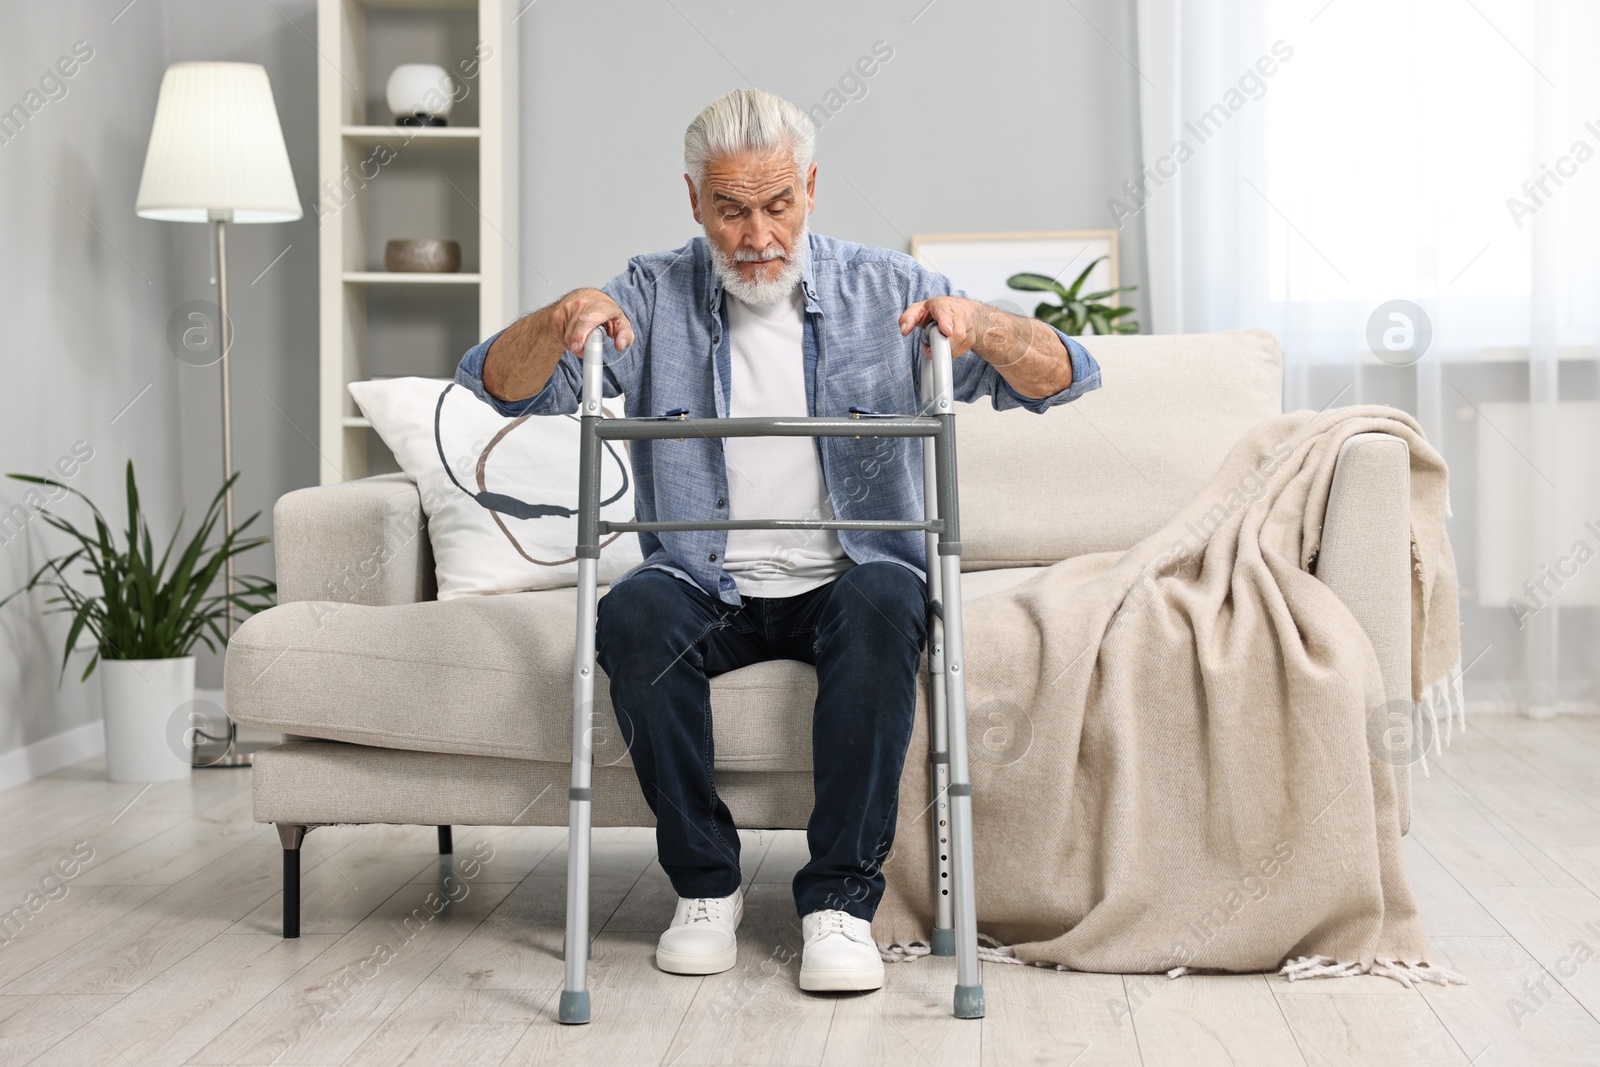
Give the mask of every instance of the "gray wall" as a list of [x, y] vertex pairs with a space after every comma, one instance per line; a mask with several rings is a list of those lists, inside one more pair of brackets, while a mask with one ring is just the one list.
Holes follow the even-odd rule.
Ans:
[[[812, 108], [833, 91], [848, 102], [818, 130], [817, 206], [809, 225], [822, 233], [908, 251], [912, 234], [1108, 228], [1105, 203], [1139, 167], [1137, 74], [1124, 58], [1136, 56], [1133, 5], [1123, 0], [926, 1], [817, 0], [801, 5], [696, 1], [585, 3], [542, 0], [522, 15], [523, 294], [530, 311], [579, 285], [597, 285], [621, 270], [630, 254], [676, 246], [697, 233], [682, 176], [682, 131], [707, 101], [735, 88], [753, 84]], [[839, 84], [881, 40], [894, 54], [850, 99]], [[1122, 236], [1123, 281], [1145, 285], [1141, 229], [1130, 225]]]
[[[856, 3], [834, 0], [795, 5], [639, 0], [538, 0], [521, 15], [523, 224], [519, 235], [525, 311], [619, 272], [630, 254], [678, 245], [696, 232], [681, 177], [681, 131], [707, 100], [752, 83], [812, 107], [835, 90], [846, 103], [819, 130], [816, 231], [905, 250], [913, 233], [1106, 228], [1105, 202], [1139, 166], [1132, 6], [1118, 0]], [[90, 40], [96, 55], [0, 154], [0, 280], [14, 307], [2, 322], [7, 418], [0, 421], [3, 470], [42, 471], [83, 439], [95, 453], [74, 480], [106, 508], [120, 507], [122, 463], [133, 456], [160, 536], [186, 505], [191, 528], [221, 480], [217, 369], [183, 365], [166, 349], [165, 320], [178, 303], [210, 295], [206, 228], [137, 220], [132, 211], [161, 74], [168, 63], [204, 58], [261, 62], [268, 69], [307, 218], [292, 224], [233, 227], [230, 238], [236, 460], [240, 517], [261, 509], [263, 527], [279, 494], [317, 481], [316, 122], [315, 2], [308, 0], [140, 0], [136, 4], [0, 0], [4, 107], [15, 101], [75, 40]], [[94, 719], [98, 712], [97, 684], [54, 686], [64, 623], [18, 601], [0, 611], [0, 753]], [[26, 535], [0, 547], [0, 589], [9, 592], [56, 540], [35, 521]], [[839, 84], [880, 40], [894, 52], [861, 89]], [[1144, 285], [1142, 230], [1123, 231], [1123, 280]], [[199, 685], [220, 686], [221, 660], [201, 651]], [[261, 550], [246, 569], [271, 576], [271, 554]], [[440, 352], [435, 373], [448, 374], [460, 352]], [[0, 502], [20, 500], [17, 482], [0, 483]], [[113, 424], [112, 420], [147, 383], [152, 388]]]
[[[145, 504], [165, 516], [182, 504], [180, 425], [184, 418], [178, 362], [166, 353], [162, 337], [171, 293], [166, 232], [133, 216], [151, 110], [131, 109], [128, 101], [154, 98], [165, 64], [159, 5], [131, 12], [113, 25], [105, 5], [6, 2], [0, 37], [0, 109], [19, 103], [78, 41], [85, 41], [94, 53], [25, 125], [0, 147], [0, 287], [8, 306], [0, 324], [4, 419], [0, 417], [0, 470], [63, 477], [57, 463], [81, 441], [92, 457], [64, 481], [94, 498], [114, 523], [122, 514], [123, 466], [135, 458]], [[0, 751], [11, 750], [97, 718], [99, 678], [76, 682], [89, 657], [74, 655], [64, 686], [56, 688], [66, 624], [64, 616], [41, 616], [43, 593], [30, 604], [19, 598], [0, 612]], [[0, 593], [10, 593], [64, 542], [35, 515], [24, 527], [8, 526], [0, 550]], [[24, 499], [25, 485], [0, 479], [0, 502], [7, 510]], [[70, 501], [53, 506], [82, 522], [87, 510]]]

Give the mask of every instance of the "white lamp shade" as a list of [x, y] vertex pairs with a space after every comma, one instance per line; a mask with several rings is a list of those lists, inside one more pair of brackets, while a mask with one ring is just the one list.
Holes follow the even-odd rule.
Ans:
[[168, 221], [206, 222], [212, 212], [231, 211], [233, 223], [287, 222], [303, 217], [266, 70], [259, 64], [224, 62], [190, 62], [170, 65], [163, 78], [136, 205], [139, 217]]

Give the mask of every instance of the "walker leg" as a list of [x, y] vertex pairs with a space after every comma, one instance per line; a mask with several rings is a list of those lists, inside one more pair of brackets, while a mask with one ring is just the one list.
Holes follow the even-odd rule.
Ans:
[[[948, 662], [947, 667], [948, 705], [950, 718], [951, 778], [949, 789], [955, 950], [957, 966], [954, 1013], [959, 1018], [981, 1018], [984, 1014], [984, 998], [977, 955], [973, 845], [972, 836], [972, 788], [968, 775], [961, 625], [958, 610], [948, 610], [946, 627]], [[959, 547], [956, 553], [943, 556], [941, 562], [952, 603], [959, 603]]]
[[[949, 717], [946, 696], [942, 584], [937, 554], [938, 534], [931, 532], [926, 535], [928, 615], [929, 776], [932, 810], [930, 821], [930, 871], [935, 909], [930, 948], [933, 956], [954, 956], [955, 936], [951, 894], [952, 882], [948, 788], [950, 783], [948, 744]], [[935, 448], [933, 439], [924, 439], [924, 479], [925, 519], [935, 519], [939, 516]], [[934, 375], [923, 375], [924, 415], [929, 412], [934, 393]]]
[[938, 506], [942, 524], [937, 547], [937, 563], [942, 579], [946, 704], [949, 727], [949, 829], [955, 950], [957, 969], [953, 1014], [960, 1018], [981, 1018], [986, 1013], [977, 950], [974, 862], [972, 832], [972, 786], [969, 778], [965, 695], [960, 558], [962, 550], [957, 499], [956, 445], [953, 406], [951, 357], [948, 339], [934, 326], [928, 329], [934, 382], [933, 414], [944, 424], [934, 446]]
[[[588, 1024], [591, 1020], [590, 994], [586, 987], [586, 972], [589, 953], [573, 953], [568, 946], [587, 942], [587, 849], [582, 859], [578, 860], [575, 853], [569, 854], [569, 892], [568, 929], [563, 946], [566, 974], [566, 983], [559, 997], [558, 1019], [561, 1024]], [[588, 827], [579, 828], [574, 821], [568, 840], [575, 846], [581, 837], [588, 838]], [[578, 882], [583, 884], [583, 898], [575, 904], [571, 903], [574, 887]], [[579, 863], [585, 869], [575, 875], [574, 872]], [[573, 929], [580, 931], [575, 941]]]
[[591, 1018], [590, 994], [587, 988], [587, 965], [591, 952], [589, 925], [589, 874], [592, 804], [593, 701], [595, 672], [600, 465], [600, 444], [595, 430], [600, 420], [601, 358], [606, 331], [596, 328], [585, 342], [583, 395], [580, 422], [580, 468], [577, 542], [575, 549], [578, 567], [576, 646], [573, 674], [573, 721], [565, 939], [563, 946], [565, 981], [559, 1000], [558, 1019], [562, 1024], [587, 1024]]
[[565, 939], [563, 945], [565, 984], [559, 1000], [559, 1022], [579, 1025], [590, 1021], [590, 996], [586, 987], [589, 952], [589, 875], [592, 797], [590, 756], [592, 700], [594, 671], [594, 639], [595, 559], [579, 558], [579, 639], [574, 691], [574, 749], [571, 787], [569, 791], [569, 826]]
[[955, 956], [956, 946], [952, 902], [951, 828], [950, 821], [948, 730], [949, 724], [944, 661], [944, 641], [942, 620], [937, 614], [943, 608], [935, 598], [930, 603], [929, 644], [930, 753], [930, 786], [933, 797], [933, 809], [930, 821], [932, 839], [931, 868], [935, 906], [935, 917], [931, 937], [931, 955], [947, 957]]

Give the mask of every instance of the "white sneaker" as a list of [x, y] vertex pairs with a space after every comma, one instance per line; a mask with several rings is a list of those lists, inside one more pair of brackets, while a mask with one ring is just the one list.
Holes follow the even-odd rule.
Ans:
[[819, 910], [802, 917], [803, 955], [798, 988], [808, 991], [861, 991], [878, 989], [884, 984], [884, 966], [877, 946], [871, 934], [871, 923], [840, 910]]
[[699, 975], [719, 973], [734, 966], [737, 956], [736, 931], [743, 914], [742, 893], [737, 890], [731, 896], [720, 898], [678, 898], [675, 914], [670, 926], [660, 937], [656, 954], [657, 965], [663, 971], [680, 974]]

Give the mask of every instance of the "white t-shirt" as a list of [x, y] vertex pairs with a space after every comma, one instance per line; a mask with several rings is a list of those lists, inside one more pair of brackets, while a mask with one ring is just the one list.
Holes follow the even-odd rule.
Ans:
[[[797, 284], [789, 298], [767, 307], [753, 307], [728, 294], [731, 371], [729, 417], [807, 416], [803, 345], [804, 329], [803, 292]], [[813, 437], [749, 437], [724, 439], [731, 519], [832, 519], [834, 515], [823, 480]], [[832, 580], [852, 565], [834, 530], [729, 530], [723, 565], [743, 596], [784, 597], [806, 592]]]

